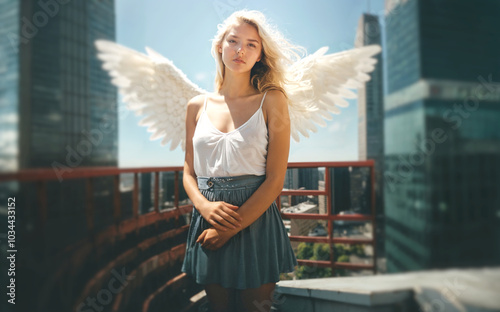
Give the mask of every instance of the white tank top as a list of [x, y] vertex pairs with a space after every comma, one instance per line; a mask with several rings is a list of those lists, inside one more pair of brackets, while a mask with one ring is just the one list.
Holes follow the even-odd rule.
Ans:
[[220, 177], [244, 175], [265, 175], [268, 141], [268, 131], [262, 111], [262, 107], [267, 91], [263, 97], [259, 108], [243, 125], [227, 133], [219, 131], [212, 123], [209, 119], [206, 111], [207, 105], [207, 95], [205, 101], [202, 113], [198, 120], [192, 140], [193, 142], [193, 162], [195, 174], [201, 177]]

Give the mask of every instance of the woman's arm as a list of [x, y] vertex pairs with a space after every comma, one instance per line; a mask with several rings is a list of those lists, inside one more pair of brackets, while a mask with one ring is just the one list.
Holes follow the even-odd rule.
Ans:
[[183, 179], [183, 185], [187, 194], [195, 207], [200, 213], [205, 220], [206, 220], [215, 228], [222, 231], [226, 231], [230, 229], [235, 229], [240, 226], [241, 216], [235, 211], [239, 207], [221, 201], [217, 202], [210, 202], [202, 195], [198, 188], [197, 180], [193, 164], [193, 145], [192, 140], [196, 126], [198, 116], [203, 105], [203, 96], [197, 96], [188, 102], [186, 116], [186, 138], [185, 157]]
[[242, 217], [241, 227], [224, 233], [221, 233], [212, 229], [206, 230], [199, 237], [198, 242], [202, 242], [202, 246], [209, 249], [215, 249], [219, 248], [233, 236], [241, 230], [249, 226], [262, 215], [279, 195], [281, 193], [287, 168], [290, 143], [290, 123], [287, 99], [281, 91], [268, 91], [266, 98], [266, 102], [263, 107], [266, 112], [269, 136], [269, 140], [266, 169], [266, 178], [262, 184], [258, 188], [238, 210], [239, 215]]

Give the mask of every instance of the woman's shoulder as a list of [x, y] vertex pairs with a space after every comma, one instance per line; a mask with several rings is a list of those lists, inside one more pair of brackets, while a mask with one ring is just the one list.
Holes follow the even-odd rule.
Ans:
[[286, 99], [286, 97], [283, 91], [278, 89], [272, 89], [265, 92], [267, 94], [266, 97], [271, 97], [277, 99], [283, 98]]
[[191, 116], [197, 121], [199, 117], [203, 107], [206, 97], [211, 95], [208, 93], [204, 93], [195, 96], [188, 101], [187, 106], [187, 111], [188, 117]]
[[199, 107], [203, 105], [205, 101], [206, 97], [210, 97], [210, 93], [204, 93], [197, 95], [190, 99], [187, 104], [189, 106], [195, 106]]
[[[287, 98], [283, 92], [283, 91], [276, 89], [265, 91], [266, 97], [264, 101], [263, 106], [268, 106], [270, 105], [274, 107], [287, 105], [288, 101]], [[267, 105], [265, 104], [268, 103]]]
[[266, 92], [266, 96], [262, 105], [263, 114], [267, 125], [271, 117], [273, 119], [277, 118], [279, 119], [288, 118], [288, 113], [288, 100], [284, 93], [280, 90], [276, 89], [273, 89]]

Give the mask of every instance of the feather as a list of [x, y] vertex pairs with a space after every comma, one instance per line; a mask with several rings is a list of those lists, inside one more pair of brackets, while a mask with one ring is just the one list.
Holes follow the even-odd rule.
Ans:
[[308, 132], [317, 130], [315, 125], [325, 126], [325, 119], [330, 120], [332, 115], [341, 113], [339, 107], [346, 107], [350, 104], [344, 99], [353, 99], [358, 97], [351, 89], [361, 88], [365, 82], [371, 78], [368, 74], [374, 70], [377, 59], [373, 57], [381, 51], [381, 47], [377, 45], [371, 45], [331, 54], [326, 54], [328, 47], [322, 47], [314, 53], [303, 58], [290, 66], [287, 73], [288, 82], [285, 86], [289, 99], [289, 110], [291, 122], [291, 137], [299, 143], [300, 134], [308, 138]]
[[[135, 115], [145, 117], [140, 120], [139, 125], [148, 127], [147, 131], [153, 133], [149, 139], [154, 140], [161, 139], [162, 147], [170, 142], [171, 151], [180, 145], [184, 151], [185, 145], [185, 131], [184, 123], [187, 101], [195, 96], [206, 92], [188, 79], [184, 73], [174, 66], [173, 62], [152, 49], [146, 46], [147, 55], [107, 40], [96, 40], [95, 45], [98, 51], [97, 57], [103, 62], [102, 66], [110, 75], [112, 83], [118, 88], [123, 100], [127, 105], [127, 109], [134, 111]], [[171, 129], [174, 124], [177, 129]]]

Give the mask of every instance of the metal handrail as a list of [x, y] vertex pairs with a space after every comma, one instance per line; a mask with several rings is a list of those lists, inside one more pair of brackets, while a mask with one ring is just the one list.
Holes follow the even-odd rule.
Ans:
[[[326, 220], [328, 223], [328, 237], [289, 236], [291, 241], [318, 243], [328, 243], [330, 248], [330, 257], [329, 261], [319, 260], [310, 260], [298, 259], [299, 265], [304, 265], [322, 267], [330, 267], [333, 275], [336, 269], [352, 269], [356, 270], [363, 269], [371, 269], [375, 275], [377, 271], [376, 233], [375, 189], [374, 184], [375, 180], [374, 163], [374, 160], [358, 161], [352, 162], [348, 161], [340, 162], [313, 162], [289, 163], [287, 168], [314, 168], [325, 167], [325, 191], [313, 190], [285, 190], [279, 195], [323, 195], [327, 197], [327, 205], [328, 209], [326, 214], [299, 213], [281, 213], [282, 217], [290, 219], [309, 219]], [[331, 209], [331, 200], [332, 190], [330, 186], [330, 182], [329, 169], [337, 167], [369, 167], [371, 180], [371, 215], [364, 215], [360, 214], [354, 215], [333, 215]], [[333, 243], [352, 244], [371, 244], [373, 247], [373, 264], [357, 264], [340, 262], [334, 261], [334, 252]], [[362, 221], [372, 221], [372, 237], [369, 239], [360, 239], [339, 237], [334, 238], [333, 220]], [[281, 200], [277, 200], [278, 206], [281, 211]]]
[[[376, 260], [376, 232], [374, 174], [374, 160], [365, 161], [317, 162], [296, 162], [288, 163], [288, 169], [295, 168], [325, 168], [325, 190], [283, 190], [277, 199], [278, 206], [281, 210], [281, 203], [280, 196], [285, 195], [324, 195], [327, 199], [327, 207], [331, 207], [331, 199], [332, 191], [330, 185], [329, 169], [339, 167], [369, 167], [371, 179], [371, 215], [333, 215], [331, 209], [327, 209], [327, 214], [293, 213], [282, 213], [283, 218], [294, 219], [311, 219], [326, 220], [328, 224], [328, 237], [289, 236], [291, 241], [328, 243], [330, 247], [330, 261], [308, 260], [298, 259], [299, 264], [332, 268], [332, 273], [336, 268], [349, 269], [372, 269], [375, 275], [377, 269]], [[165, 167], [124, 168], [112, 167], [91, 167], [73, 168], [64, 173], [63, 179], [86, 179], [86, 202], [85, 209], [89, 231], [93, 231], [93, 215], [94, 211], [93, 202], [91, 198], [93, 186], [92, 179], [96, 177], [114, 176], [114, 194], [113, 213], [116, 225], [120, 224], [121, 210], [119, 188], [119, 174], [134, 173], [133, 204], [133, 215], [136, 219], [139, 215], [139, 192], [138, 173], [154, 173], [154, 214], [160, 213], [158, 204], [159, 198], [159, 172], [175, 172], [174, 207], [176, 211], [173, 216], [189, 212], [193, 205], [185, 205], [179, 208], [179, 172], [183, 171], [183, 167], [179, 166]], [[7, 173], [0, 173], [0, 182], [7, 181], [28, 181], [37, 182], [37, 193], [39, 206], [37, 232], [41, 234], [47, 218], [47, 202], [46, 185], [48, 181], [61, 180], [60, 176], [55, 170], [47, 168], [40, 169], [28, 169]], [[362, 264], [351, 264], [334, 261], [333, 243], [354, 244], [373, 244], [373, 264], [368, 265]], [[372, 239], [338, 238], [333, 238], [333, 225], [335, 220], [362, 221], [372, 221]], [[132, 225], [129, 231], [133, 230]]]

